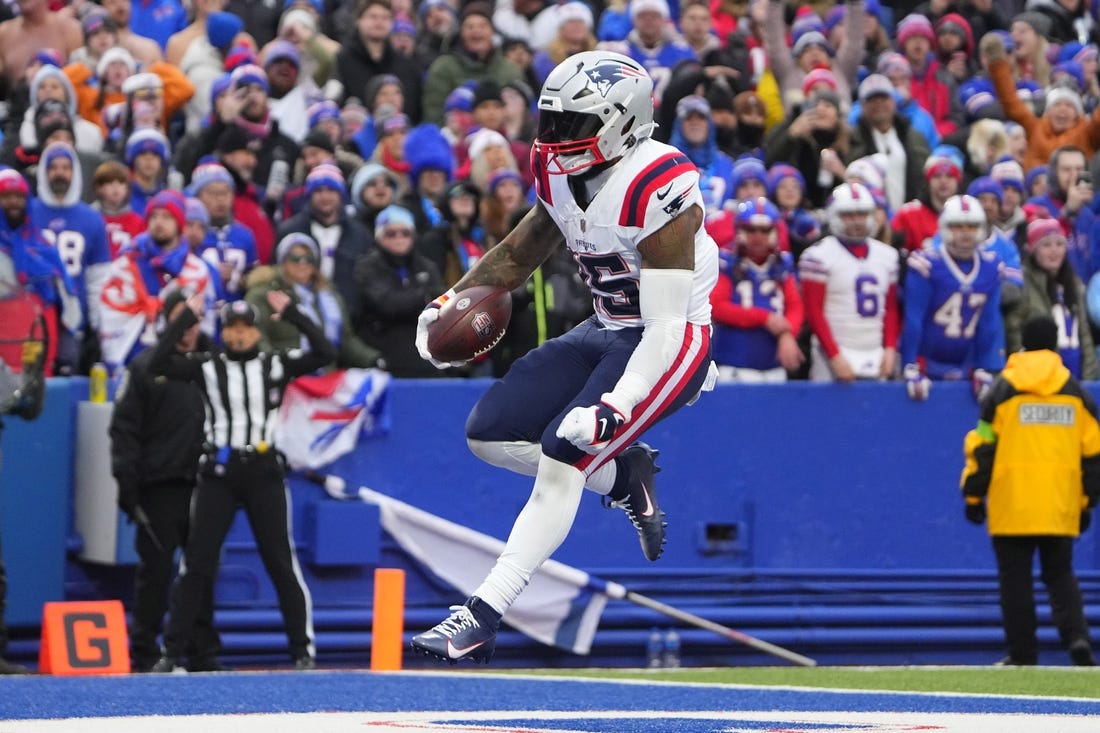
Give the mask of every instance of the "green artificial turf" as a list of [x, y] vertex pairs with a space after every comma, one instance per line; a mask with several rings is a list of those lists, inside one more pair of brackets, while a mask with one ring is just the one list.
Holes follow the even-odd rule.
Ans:
[[1043, 668], [995, 667], [984, 668], [964, 667], [829, 667], [804, 668], [790, 667], [745, 667], [741, 668], [685, 668], [674, 670], [591, 669], [581, 670], [512, 670], [518, 673], [589, 678], [655, 680], [685, 683], [735, 684], [919, 692], [947, 692], [1100, 698], [1100, 668], [1047, 667]]

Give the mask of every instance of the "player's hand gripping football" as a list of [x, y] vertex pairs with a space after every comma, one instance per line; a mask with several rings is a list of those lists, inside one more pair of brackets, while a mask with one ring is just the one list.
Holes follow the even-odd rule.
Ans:
[[578, 448], [590, 453], [594, 453], [602, 449], [615, 434], [630, 418], [630, 410], [618, 407], [613, 404], [610, 394], [604, 394], [599, 404], [587, 407], [575, 407], [564, 417], [556, 432], [557, 437], [568, 440]]
[[419, 314], [415, 342], [416, 347], [421, 357], [429, 362], [438, 369], [446, 369], [452, 367], [463, 366], [464, 362], [445, 362], [434, 359], [428, 347], [428, 336], [432, 325], [438, 320], [442, 306], [456, 294], [452, 289], [436, 298]]

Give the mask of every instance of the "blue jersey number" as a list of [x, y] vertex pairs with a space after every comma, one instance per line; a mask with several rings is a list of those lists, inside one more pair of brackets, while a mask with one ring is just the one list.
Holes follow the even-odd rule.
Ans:
[[607, 254], [599, 255], [574, 253], [574, 257], [583, 278], [593, 294], [595, 307], [602, 314], [614, 319], [636, 318], [640, 316], [638, 283], [626, 261], [619, 254]]
[[872, 275], [861, 275], [855, 279], [856, 312], [862, 317], [869, 318], [877, 316], [880, 310], [880, 296], [878, 290], [878, 280]]

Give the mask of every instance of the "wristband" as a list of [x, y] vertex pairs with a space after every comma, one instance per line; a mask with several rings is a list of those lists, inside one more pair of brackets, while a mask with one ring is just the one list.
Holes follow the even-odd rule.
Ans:
[[427, 307], [440, 308], [457, 295], [456, 291], [452, 288], [447, 291], [430, 302]]

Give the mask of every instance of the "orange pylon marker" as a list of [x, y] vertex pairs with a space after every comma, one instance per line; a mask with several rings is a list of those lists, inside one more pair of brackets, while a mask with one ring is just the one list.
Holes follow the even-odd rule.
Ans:
[[405, 592], [405, 570], [377, 568], [375, 574], [372, 633], [371, 666], [372, 671], [397, 671], [402, 669], [403, 633], [404, 600]]

